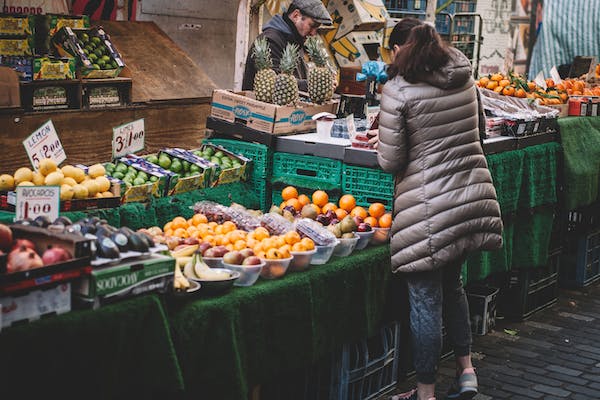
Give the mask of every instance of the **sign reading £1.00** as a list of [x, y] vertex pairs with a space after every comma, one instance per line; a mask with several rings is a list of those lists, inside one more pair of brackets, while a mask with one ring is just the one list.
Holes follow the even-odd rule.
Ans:
[[112, 149], [113, 159], [123, 156], [130, 153], [134, 153], [143, 149], [144, 149], [145, 130], [144, 123], [144, 118], [113, 128], [113, 134]]
[[23, 144], [33, 167], [37, 170], [39, 163], [42, 159], [48, 158], [54, 160], [58, 166], [67, 158], [54, 126], [51, 120], [50, 119], [23, 141]]
[[52, 221], [59, 217], [60, 203], [60, 186], [18, 186], [16, 189], [16, 198], [15, 221], [30, 219], [34, 219], [38, 216], [43, 215], [48, 217]]

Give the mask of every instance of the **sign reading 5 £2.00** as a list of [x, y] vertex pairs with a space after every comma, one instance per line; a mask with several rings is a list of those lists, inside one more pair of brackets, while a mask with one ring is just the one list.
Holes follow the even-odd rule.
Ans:
[[48, 158], [54, 160], [58, 166], [67, 158], [54, 126], [51, 120], [50, 119], [23, 141], [23, 144], [33, 167], [37, 170], [39, 163], [42, 159]]

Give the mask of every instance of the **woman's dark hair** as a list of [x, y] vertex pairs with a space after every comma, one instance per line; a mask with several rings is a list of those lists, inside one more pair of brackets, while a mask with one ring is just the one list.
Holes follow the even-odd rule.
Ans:
[[398, 22], [394, 27], [390, 35], [388, 45], [389, 49], [393, 49], [395, 45], [400, 46], [405, 44], [409, 36], [412, 29], [416, 26], [423, 25], [422, 21], [415, 18], [409, 18], [405, 18]]
[[392, 64], [388, 70], [388, 75], [390, 79], [400, 74], [407, 81], [411, 83], [417, 83], [423, 75], [436, 70], [443, 66], [448, 62], [450, 55], [447, 46], [432, 26], [428, 24], [421, 24], [412, 28], [407, 40], [399, 49], [396, 53]]

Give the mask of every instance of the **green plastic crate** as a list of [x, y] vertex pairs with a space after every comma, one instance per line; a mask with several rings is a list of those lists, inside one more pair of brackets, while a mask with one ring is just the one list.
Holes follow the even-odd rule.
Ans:
[[272, 204], [271, 185], [266, 179], [262, 178], [250, 180], [251, 187], [256, 193], [259, 200], [260, 209], [264, 212], [268, 212]]
[[273, 152], [269, 147], [264, 145], [231, 139], [216, 139], [211, 138], [204, 141], [205, 142], [211, 143], [222, 146], [235, 153], [240, 154], [247, 158], [252, 159], [252, 170], [250, 176], [251, 180], [269, 177], [272, 169], [272, 158]]
[[[279, 206], [283, 200], [281, 196], [281, 192], [283, 188], [287, 185], [279, 183], [272, 186], [272, 204]], [[326, 191], [329, 197], [329, 202], [337, 204], [339, 200], [340, 196], [340, 190], [330, 190], [320, 189]], [[319, 188], [295, 187], [298, 191], [299, 195], [304, 194], [311, 198], [314, 191], [319, 190]], [[271, 205], [269, 203], [269, 208]]]
[[351, 194], [355, 197], [357, 205], [366, 207], [375, 202], [379, 202], [385, 205], [387, 210], [391, 210], [393, 206], [394, 180], [391, 174], [383, 172], [382, 170], [348, 165], [344, 164], [343, 168], [342, 183], [342, 191], [346, 194]]
[[293, 154], [289, 153], [275, 152], [273, 158], [273, 173], [272, 182], [284, 183], [290, 185], [308, 188], [325, 190], [340, 189], [342, 182], [342, 161], [313, 156]]

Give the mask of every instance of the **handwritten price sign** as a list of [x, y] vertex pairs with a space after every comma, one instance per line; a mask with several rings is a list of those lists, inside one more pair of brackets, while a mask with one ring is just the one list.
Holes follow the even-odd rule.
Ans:
[[31, 163], [37, 171], [39, 163], [42, 159], [48, 158], [53, 159], [58, 165], [66, 159], [66, 155], [53, 124], [51, 120], [49, 120], [23, 141], [23, 143]]
[[113, 138], [112, 147], [113, 159], [123, 156], [130, 153], [134, 153], [144, 148], [145, 131], [144, 128], [144, 119], [141, 119], [113, 128]]
[[60, 202], [60, 187], [56, 186], [20, 186], [16, 188], [16, 201], [15, 220], [20, 220], [29, 218], [34, 219], [38, 216], [43, 215], [48, 216], [50, 220], [54, 220], [59, 216]]

